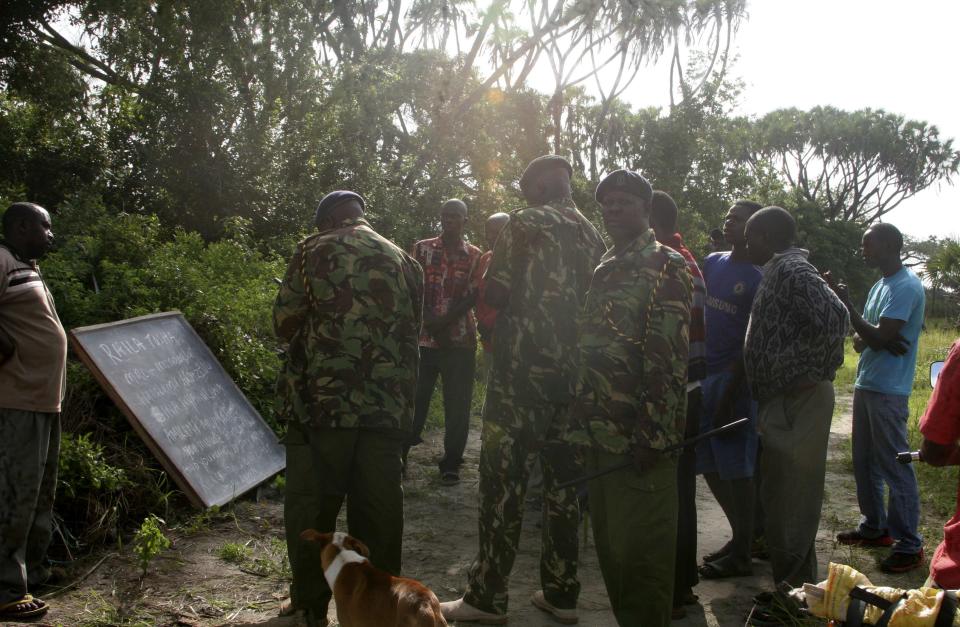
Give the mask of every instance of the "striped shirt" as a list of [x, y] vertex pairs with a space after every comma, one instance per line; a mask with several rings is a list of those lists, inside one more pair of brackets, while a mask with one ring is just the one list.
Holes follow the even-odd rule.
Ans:
[[21, 260], [7, 247], [0, 244], [0, 326], [13, 340], [15, 347], [13, 355], [0, 365], [0, 408], [53, 413], [59, 412], [65, 388], [65, 378], [67, 339], [56, 312], [53, 299], [43, 280], [35, 263]]

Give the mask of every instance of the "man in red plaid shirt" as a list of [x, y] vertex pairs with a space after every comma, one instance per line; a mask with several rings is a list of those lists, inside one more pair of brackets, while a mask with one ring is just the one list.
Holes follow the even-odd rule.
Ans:
[[414, 423], [408, 447], [419, 443], [437, 379], [442, 376], [445, 419], [444, 455], [438, 464], [443, 485], [453, 485], [459, 481], [459, 470], [468, 435], [474, 375], [477, 331], [473, 308], [476, 298], [477, 271], [481, 250], [463, 240], [463, 232], [467, 217], [467, 205], [459, 199], [450, 199], [443, 204], [441, 210], [442, 234], [437, 237], [415, 243], [413, 254], [424, 270], [424, 321], [420, 339], [421, 359], [416, 393]]

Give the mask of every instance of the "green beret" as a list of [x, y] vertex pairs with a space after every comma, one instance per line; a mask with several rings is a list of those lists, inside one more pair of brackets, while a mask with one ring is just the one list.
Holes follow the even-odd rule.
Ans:
[[354, 192], [345, 190], [339, 190], [328, 193], [320, 202], [315, 213], [315, 221], [318, 222], [336, 207], [345, 202], [350, 200], [354, 200], [358, 201], [362, 208], [365, 208], [365, 201], [360, 195]]
[[465, 217], [467, 216], [467, 206], [462, 200], [454, 198], [444, 202], [441, 208], [441, 214], [451, 213], [455, 213]]
[[573, 172], [572, 167], [568, 160], [561, 156], [555, 155], [543, 155], [531, 161], [525, 169], [519, 181], [521, 191], [526, 195], [530, 185], [542, 174], [552, 168], [557, 167], [561, 167], [565, 169], [572, 178]]
[[614, 191], [619, 191], [628, 193], [639, 197], [648, 203], [652, 200], [653, 192], [651, 184], [642, 176], [636, 172], [620, 169], [609, 174], [601, 180], [597, 187], [595, 194], [595, 199], [602, 204], [604, 196], [609, 192]]

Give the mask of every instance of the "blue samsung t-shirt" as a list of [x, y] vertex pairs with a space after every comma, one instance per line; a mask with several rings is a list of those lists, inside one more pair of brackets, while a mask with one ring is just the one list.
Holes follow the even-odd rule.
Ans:
[[861, 389], [893, 395], [909, 396], [912, 389], [920, 334], [924, 318], [925, 302], [925, 292], [920, 279], [909, 269], [903, 268], [891, 277], [884, 277], [873, 286], [867, 298], [863, 314], [864, 319], [872, 325], [878, 325], [880, 318], [886, 318], [905, 321], [900, 333], [909, 343], [909, 351], [901, 356], [896, 356], [885, 350], [864, 349], [860, 356], [855, 387]]
[[755, 293], [762, 278], [762, 272], [758, 267], [747, 261], [732, 261], [730, 252], [717, 252], [706, 256], [702, 269], [706, 285], [707, 296], [705, 304], [706, 354], [708, 375], [722, 371], [742, 355], [745, 334]]

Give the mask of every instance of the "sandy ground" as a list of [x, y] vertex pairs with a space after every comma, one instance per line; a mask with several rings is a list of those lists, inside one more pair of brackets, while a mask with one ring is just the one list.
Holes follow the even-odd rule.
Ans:
[[[83, 559], [70, 568], [68, 582], [92, 571], [79, 586], [49, 599], [51, 610], [40, 624], [77, 626], [118, 625], [222, 626], [235, 625], [297, 626], [297, 618], [277, 618], [278, 601], [286, 592], [288, 572], [282, 538], [282, 499], [275, 491], [267, 490], [259, 502], [245, 499], [223, 513], [199, 518], [168, 532], [173, 546], [151, 563], [143, 579], [128, 547]], [[476, 503], [479, 442], [475, 428], [469, 441], [461, 484], [453, 487], [441, 487], [433, 461], [442, 453], [442, 434], [434, 433], [412, 453], [410, 471], [404, 484], [406, 516], [404, 555], [404, 573], [430, 586], [442, 601], [454, 599], [462, 594], [466, 570], [476, 551]], [[912, 587], [924, 582], [925, 568], [899, 577], [882, 576], [875, 567], [885, 552], [839, 547], [833, 540], [835, 533], [856, 523], [857, 515], [854, 484], [849, 465], [849, 398], [841, 397], [831, 436], [825, 504], [817, 545], [823, 574], [829, 560], [848, 563], [866, 572], [876, 583]], [[701, 603], [688, 607], [688, 617], [674, 622], [677, 627], [743, 625], [754, 594], [771, 586], [769, 563], [755, 559], [753, 577], [701, 582], [695, 589]], [[535, 627], [557, 624], [529, 603], [529, 597], [538, 587], [539, 531], [532, 516], [525, 520], [519, 553], [511, 581], [510, 624]], [[615, 626], [599, 570], [592, 539], [584, 526], [581, 572], [580, 624], [589, 627]], [[699, 527], [698, 552], [701, 556], [722, 546], [729, 537], [729, 526], [702, 480], [698, 488]], [[939, 538], [928, 536], [928, 553]], [[330, 606], [331, 624], [336, 624], [334, 606]]]

